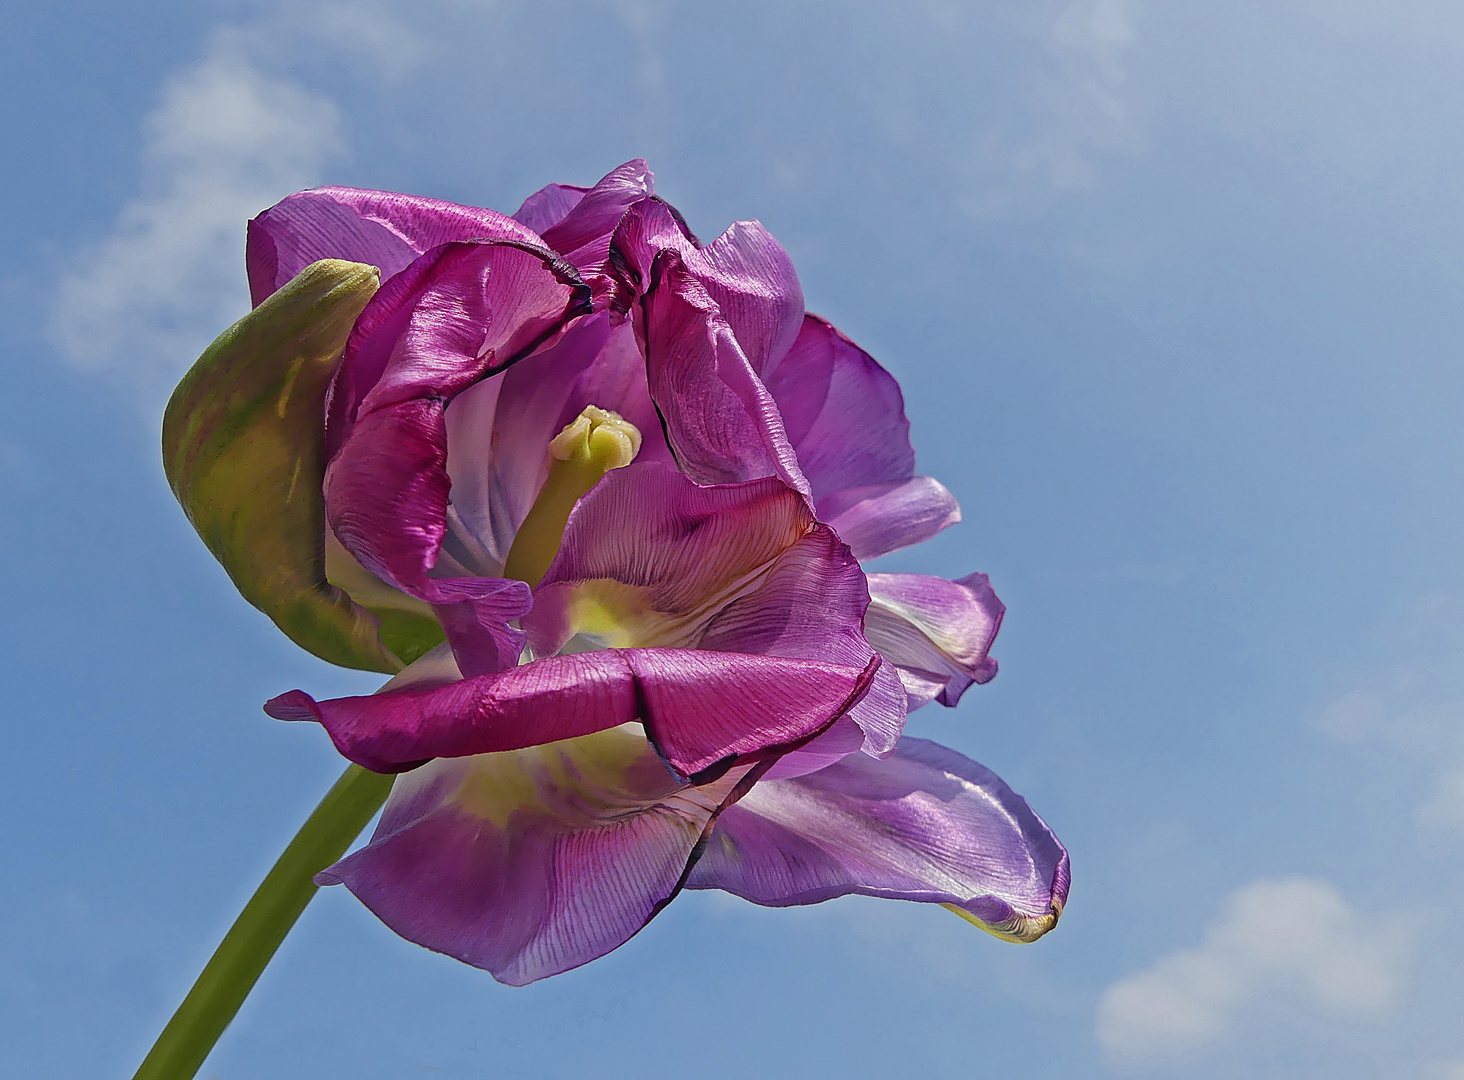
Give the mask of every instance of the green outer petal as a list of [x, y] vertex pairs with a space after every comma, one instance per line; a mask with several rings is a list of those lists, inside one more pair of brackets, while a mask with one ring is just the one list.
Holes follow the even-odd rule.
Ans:
[[379, 286], [379, 271], [370, 265], [324, 259], [311, 265], [221, 335], [205, 352], [176, 388], [164, 415], [162, 446], [165, 471], [172, 489], [194, 527], [246, 599], [272, 619], [293, 641], [322, 659], [347, 667], [390, 673], [404, 665], [380, 639], [378, 618], [326, 580], [324, 558], [324, 395], [354, 321]]

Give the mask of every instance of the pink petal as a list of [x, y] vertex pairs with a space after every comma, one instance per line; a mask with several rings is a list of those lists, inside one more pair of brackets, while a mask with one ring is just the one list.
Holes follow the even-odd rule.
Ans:
[[[535, 654], [557, 652], [576, 630], [567, 620], [569, 607], [581, 593], [582, 583], [612, 582], [635, 591], [635, 608], [659, 623], [669, 620], [687, 632], [673, 640], [678, 644], [691, 644], [689, 620], [706, 620], [748, 576], [764, 569], [808, 533], [815, 523], [805, 501], [783, 484], [773, 478], [741, 484], [701, 487], [664, 465], [637, 464], [608, 473], [576, 506], [567, 523], [561, 549], [535, 594], [535, 609], [523, 622]], [[861, 575], [857, 585], [859, 610], [845, 618], [857, 634], [866, 596]], [[867, 653], [847, 662], [862, 667], [871, 653]]]
[[720, 311], [755, 375], [762, 376], [778, 364], [798, 336], [803, 318], [804, 297], [792, 261], [779, 243], [756, 221], [736, 222], [711, 244], [701, 246], [674, 209], [659, 199], [648, 199], [633, 206], [612, 241], [612, 263], [630, 277], [629, 287], [633, 293], [649, 288], [656, 258], [666, 251], [674, 251]]
[[289, 196], [248, 223], [246, 262], [253, 304], [257, 305], [311, 263], [328, 257], [378, 266], [384, 281], [402, 270], [428, 249], [453, 240], [496, 239], [538, 242], [538, 236], [529, 228], [495, 212], [417, 196], [342, 187], [324, 187]]
[[719, 811], [738, 797], [761, 766], [739, 766], [705, 787], [691, 787], [671, 776], [644, 738], [622, 728], [575, 740], [513, 752], [434, 762], [397, 780], [372, 841], [316, 878], [321, 885], [343, 883], [392, 929], [412, 941], [490, 971], [499, 981], [518, 986], [579, 966], [618, 947], [635, 934], [676, 895]]
[[635, 159], [617, 167], [586, 192], [564, 216], [542, 232], [543, 242], [584, 272], [603, 269], [609, 252], [612, 235], [631, 206], [654, 194], [653, 175], [644, 159]]
[[504, 622], [527, 611], [527, 590], [492, 579], [457, 579], [450, 587], [432, 576], [446, 530], [448, 496], [446, 402], [497, 367], [509, 365], [558, 332], [587, 302], [584, 287], [570, 269], [544, 250], [513, 243], [452, 243], [433, 249], [387, 283], [357, 321], [332, 387], [327, 422], [327, 444], [337, 448], [325, 476], [326, 516], [336, 537], [365, 568], [403, 591], [434, 605], [465, 670], [484, 673], [509, 661], [514, 642], [523, 640]]
[[810, 661], [680, 649], [624, 649], [553, 656], [499, 672], [429, 689], [409, 689], [319, 702], [297, 689], [268, 702], [267, 713], [281, 720], [314, 720], [322, 724], [343, 756], [374, 771], [395, 773], [436, 757], [457, 757], [519, 749], [596, 732], [638, 719], [667, 763], [683, 777], [694, 777], [737, 757], [754, 758], [810, 740], [847, 712], [867, 692], [879, 661], [875, 656], [864, 669]]
[[525, 199], [517, 211], [512, 215], [513, 219], [540, 234], [559, 222], [582, 200], [589, 188], [573, 185], [549, 184]]

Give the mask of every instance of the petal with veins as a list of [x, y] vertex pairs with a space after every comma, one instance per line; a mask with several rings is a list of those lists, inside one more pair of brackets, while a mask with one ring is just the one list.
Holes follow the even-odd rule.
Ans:
[[517, 751], [438, 761], [398, 778], [371, 843], [317, 876], [322, 885], [343, 883], [393, 930], [414, 942], [487, 970], [503, 983], [523, 985], [594, 960], [629, 940], [677, 894], [719, 810], [734, 800], [762, 766], [740, 765], [706, 786], [691, 786], [671, 776], [644, 737], [632, 727]]
[[376, 772], [402, 772], [435, 757], [458, 757], [517, 749], [583, 735], [639, 720], [668, 765], [684, 777], [694, 777], [737, 758], [753, 759], [796, 747], [830, 727], [866, 694], [880, 662], [874, 656], [863, 668], [811, 661], [683, 649], [625, 649], [555, 656], [434, 688], [402, 690], [319, 702], [298, 689], [274, 698], [265, 707], [268, 714], [281, 720], [313, 720], [322, 724], [343, 756]]
[[999, 629], [1006, 608], [993, 592], [986, 574], [976, 573], [955, 581], [915, 574], [868, 574], [871, 603], [865, 617], [865, 629], [872, 645], [897, 668], [910, 698], [909, 707], [915, 709], [937, 697], [941, 704], [954, 707], [967, 687], [991, 681], [998, 667], [988, 653]]
[[849, 894], [942, 903], [998, 937], [1023, 942], [1035, 940], [1054, 926], [1066, 901], [1069, 881], [1068, 854], [1043, 821], [995, 773], [951, 750], [924, 740], [904, 738], [893, 757], [881, 761], [856, 753], [821, 771], [792, 780], [764, 780], [720, 818], [703, 857], [686, 883], [694, 889], [719, 888], [768, 907], [810, 904]]
[[292, 194], [248, 223], [246, 265], [253, 305], [258, 305], [308, 264], [326, 258], [350, 260], [378, 267], [383, 281], [406, 268], [422, 253], [445, 242], [464, 240], [490, 239], [540, 242], [533, 230], [497, 212], [412, 195], [341, 187], [325, 187]]

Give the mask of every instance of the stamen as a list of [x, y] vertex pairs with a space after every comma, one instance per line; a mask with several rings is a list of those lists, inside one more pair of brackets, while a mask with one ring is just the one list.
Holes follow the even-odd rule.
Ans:
[[641, 434], [635, 426], [615, 413], [589, 405], [549, 443], [550, 472], [535, 502], [520, 527], [505, 563], [503, 574], [537, 586], [560, 549], [567, 519], [576, 502], [608, 471], [631, 464], [641, 448]]

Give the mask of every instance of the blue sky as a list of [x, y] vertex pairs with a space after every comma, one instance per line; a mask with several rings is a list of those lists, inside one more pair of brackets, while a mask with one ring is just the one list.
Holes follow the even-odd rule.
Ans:
[[321, 732], [266, 719], [258, 705], [283, 689], [354, 693], [375, 684], [302, 655], [236, 596], [170, 499], [155, 450], [162, 401], [201, 347], [244, 309], [243, 221], [291, 190], [324, 182], [403, 190], [508, 210], [546, 181], [585, 183], [638, 154], [701, 236], [756, 216], [791, 250], [812, 310], [831, 318], [902, 378], [921, 464], [961, 498], [966, 523], [884, 566], [957, 576], [984, 569], [1010, 609], [996, 649], [1002, 675], [953, 710], [925, 709], [910, 728], [981, 759], [1027, 796], [1072, 850], [1074, 891], [1058, 931], [1028, 948], [991, 940], [938, 908], [852, 899], [781, 912], [706, 893], [685, 895], [628, 946], [587, 967], [521, 991], [394, 938], [340, 889], [319, 896], [201, 1075], [636, 1077], [691, 1069], [701, 1075], [1464, 1078], [1464, 941], [1457, 894], [1464, 881], [1464, 366], [1464, 203], [1464, 10], [1424, 0], [1281, 0], [1267, 4], [1117, 0], [877, 4], [585, 2], [11, 3], [0, 51], [6, 215], [0, 216], [0, 513], [9, 752], [0, 944], [0, 1073], [37, 1077], [128, 1075], [265, 868], [340, 768]]

